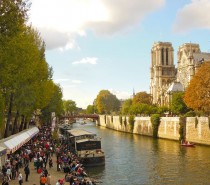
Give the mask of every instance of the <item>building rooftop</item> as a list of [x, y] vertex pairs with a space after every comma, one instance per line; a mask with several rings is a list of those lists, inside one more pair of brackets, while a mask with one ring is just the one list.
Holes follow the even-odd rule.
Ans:
[[195, 62], [208, 61], [210, 61], [210, 53], [206, 53], [203, 52], [199, 53], [193, 53], [193, 57]]
[[167, 93], [179, 92], [183, 92], [184, 90], [183, 85], [179, 82], [173, 82], [170, 86], [167, 91]]

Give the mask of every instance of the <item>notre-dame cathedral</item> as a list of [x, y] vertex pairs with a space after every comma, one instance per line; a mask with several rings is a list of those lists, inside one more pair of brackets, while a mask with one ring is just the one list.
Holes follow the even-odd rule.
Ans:
[[150, 91], [153, 100], [153, 104], [156, 104], [160, 106], [167, 105], [171, 102], [172, 94], [175, 92], [181, 92], [185, 90], [189, 83], [192, 78], [201, 64], [205, 61], [210, 61], [210, 53], [201, 52], [199, 44], [189, 43], [184, 44], [178, 48], [177, 57], [177, 68], [175, 67], [174, 62], [174, 50], [172, 44], [169, 42], [157, 42], [152, 46], [151, 53], [151, 68], [150, 75], [151, 73], [150, 86]]

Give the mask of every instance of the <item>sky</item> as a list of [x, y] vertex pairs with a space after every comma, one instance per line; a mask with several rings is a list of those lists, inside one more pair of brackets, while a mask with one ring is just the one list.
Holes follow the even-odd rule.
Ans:
[[46, 44], [46, 61], [53, 69], [53, 79], [55, 83], [60, 84], [63, 92], [63, 99], [76, 101], [77, 107], [85, 108], [89, 105], [92, 105], [94, 100], [101, 90], [107, 90], [116, 95], [118, 99], [126, 99], [130, 98], [134, 91], [137, 92], [145, 91], [149, 93], [150, 79], [151, 53], [152, 45], [156, 42], [171, 42], [174, 49], [174, 63], [177, 64], [177, 53], [178, 47], [185, 43], [198, 43], [202, 52], [210, 52], [210, 0], [106, 0], [32, 0], [31, 9], [29, 13], [29, 21], [40, 33]]

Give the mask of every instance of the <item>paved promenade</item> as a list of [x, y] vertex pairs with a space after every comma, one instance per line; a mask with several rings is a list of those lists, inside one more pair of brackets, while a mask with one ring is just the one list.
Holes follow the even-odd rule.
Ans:
[[[38, 174], [36, 170], [35, 170], [33, 165], [33, 161], [29, 163], [30, 173], [30, 174], [28, 178], [28, 182], [25, 181], [25, 177], [24, 168], [21, 168], [20, 170], [23, 175], [23, 185], [40, 185], [40, 174]], [[58, 179], [61, 179], [65, 177], [65, 173], [63, 171], [59, 172], [56, 169], [56, 158], [54, 154], [53, 159], [53, 168], [50, 169], [48, 164], [47, 167], [48, 172], [51, 176], [51, 185], [55, 185]], [[9, 184], [12, 185], [17, 185], [19, 184], [17, 179], [13, 180], [11, 180]], [[66, 185], [70, 184], [66, 182], [65, 185]]]

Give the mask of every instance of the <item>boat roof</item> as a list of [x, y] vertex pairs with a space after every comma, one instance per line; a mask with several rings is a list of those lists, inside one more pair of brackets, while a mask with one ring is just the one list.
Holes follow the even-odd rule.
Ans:
[[72, 125], [68, 124], [63, 124], [58, 126], [60, 127], [58, 128], [65, 129], [71, 129], [72, 127]]
[[86, 135], [91, 135], [95, 136], [96, 134], [89, 132], [85, 130], [79, 129], [74, 129], [66, 131], [72, 135], [72, 136], [76, 137]]
[[99, 141], [100, 143], [100, 140], [90, 139], [80, 139], [82, 140], [77, 140], [76, 143], [81, 143], [89, 141]]

